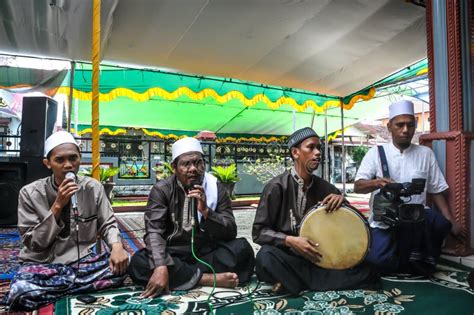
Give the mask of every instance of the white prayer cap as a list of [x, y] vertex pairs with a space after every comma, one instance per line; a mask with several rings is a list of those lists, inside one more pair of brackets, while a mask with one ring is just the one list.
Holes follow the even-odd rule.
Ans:
[[44, 157], [48, 157], [46, 156], [56, 147], [62, 144], [69, 143], [75, 144], [78, 148], [79, 149], [78, 145], [73, 136], [69, 133], [65, 131], [57, 131], [47, 138], [45, 142], [44, 149]]
[[406, 100], [403, 100], [393, 103], [389, 106], [389, 120], [390, 120], [397, 116], [402, 115], [410, 115], [414, 116], [414, 106], [413, 102]]
[[172, 146], [172, 161], [173, 163], [175, 159], [181, 155], [185, 153], [194, 152], [198, 152], [202, 154], [203, 154], [202, 148], [200, 142], [195, 138], [189, 137], [185, 137], [175, 142]]

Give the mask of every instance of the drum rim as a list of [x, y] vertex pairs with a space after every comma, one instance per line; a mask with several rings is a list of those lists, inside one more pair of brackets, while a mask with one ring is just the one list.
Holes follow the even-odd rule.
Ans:
[[[342, 207], [346, 208], [350, 210], [358, 216], [362, 221], [363, 222], [367, 232], [368, 241], [368, 245], [366, 250], [364, 254], [360, 260], [355, 265], [350, 268], [352, 268], [360, 264], [364, 261], [368, 254], [371, 246], [372, 241], [372, 237], [370, 231], [370, 226], [368, 222], [368, 221], [358, 209], [351, 205], [347, 203], [343, 203], [338, 209]], [[305, 220], [312, 212], [317, 210], [325, 206], [325, 205], [319, 203], [311, 207], [303, 217], [301, 220], [298, 230], [298, 236], [301, 236], [301, 229], [303, 224], [302, 224]]]

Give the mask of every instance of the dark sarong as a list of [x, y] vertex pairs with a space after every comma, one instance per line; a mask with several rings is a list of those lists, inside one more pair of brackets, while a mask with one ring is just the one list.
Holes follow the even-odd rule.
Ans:
[[[231, 241], [218, 243], [216, 247], [210, 248], [201, 248], [196, 256], [213, 266], [216, 273], [228, 272], [232, 272], [236, 273], [239, 279], [239, 286], [249, 281], [254, 270], [255, 260], [253, 250], [248, 241], [243, 238], [239, 238]], [[177, 252], [170, 252], [174, 265], [168, 266], [169, 284], [171, 290], [189, 290], [196, 286], [199, 282], [203, 273], [210, 273], [211, 271], [207, 266], [196, 262], [189, 249], [187, 251]], [[138, 285], [146, 286], [154, 270], [150, 267], [149, 258], [145, 249], [141, 249], [132, 257], [129, 268], [129, 273], [133, 281]]]
[[92, 254], [80, 259], [78, 267], [77, 261], [68, 265], [62, 264], [36, 264], [26, 263], [19, 269], [12, 282], [10, 287], [10, 291], [5, 301], [6, 305], [9, 305], [11, 310], [17, 310], [28, 311], [37, 309], [47, 304], [52, 303], [66, 295], [90, 292], [94, 292], [108, 288], [112, 288], [120, 286], [124, 280], [124, 276], [116, 276], [111, 273], [109, 266], [109, 258], [110, 254], [105, 252], [99, 255]]
[[256, 261], [256, 272], [258, 279], [272, 284], [281, 283], [283, 287], [291, 293], [296, 295], [305, 290], [313, 290], [317, 291], [328, 290], [353, 289], [377, 289], [380, 285], [380, 280], [377, 273], [373, 270], [369, 264], [363, 263], [350, 269], [342, 270], [335, 270], [325, 269], [318, 267], [306, 259], [290, 250], [284, 249], [269, 245], [264, 245], [257, 254]]

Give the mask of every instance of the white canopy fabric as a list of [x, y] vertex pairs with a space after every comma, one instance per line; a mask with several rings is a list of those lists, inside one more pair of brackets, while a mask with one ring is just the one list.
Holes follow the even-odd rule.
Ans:
[[[272, 85], [290, 87], [338, 96], [351, 94], [426, 56], [425, 9], [406, 1], [396, 0], [153, 0], [102, 0], [102, 46], [103, 60], [107, 62], [163, 68], [179, 72], [232, 78]], [[91, 1], [57, 0], [2, 0], [0, 4], [0, 51], [13, 54], [37, 55], [74, 60], [91, 61]]]

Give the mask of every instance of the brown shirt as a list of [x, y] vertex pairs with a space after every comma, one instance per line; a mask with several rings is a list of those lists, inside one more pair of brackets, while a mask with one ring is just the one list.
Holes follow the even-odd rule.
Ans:
[[[187, 231], [183, 229], [183, 214], [185, 195], [183, 188], [178, 185], [176, 175], [172, 176], [155, 184], [150, 193], [145, 216], [145, 223], [146, 233], [144, 238], [148, 255], [150, 258], [150, 267], [153, 269], [159, 266], [173, 265], [173, 261], [170, 255], [172, 251], [191, 252], [191, 231]], [[198, 250], [203, 247], [211, 247], [218, 242], [231, 240], [236, 238], [237, 229], [231, 206], [231, 201], [229, 195], [219, 181], [217, 184], [218, 196], [216, 210], [210, 210], [207, 219], [202, 218], [196, 229], [195, 240], [195, 245]]]
[[285, 243], [285, 239], [287, 235], [296, 236], [302, 219], [309, 210], [328, 195], [333, 193], [340, 194], [339, 190], [334, 186], [321, 178], [313, 175], [311, 183], [304, 194], [306, 196], [298, 196], [303, 193], [298, 184], [298, 176], [289, 171], [287, 171], [282, 174], [272, 179], [265, 187], [260, 200], [257, 210], [253, 225], [252, 234], [254, 242], [261, 245], [271, 245], [283, 247]]
[[[58, 192], [52, 176], [36, 181], [22, 188], [19, 195], [18, 218], [18, 226], [22, 239], [23, 246], [18, 257], [23, 261], [43, 263], [67, 263], [77, 260], [77, 241], [74, 217], [69, 204], [64, 207], [58, 221], [50, 210], [56, 198]], [[102, 184], [89, 177], [78, 176], [77, 181], [80, 189], [76, 192], [78, 203], [79, 250], [81, 256], [85, 255], [90, 247], [96, 242], [97, 236], [101, 235], [110, 248], [113, 244], [121, 241], [120, 232], [117, 226], [111, 205], [106, 196]]]

